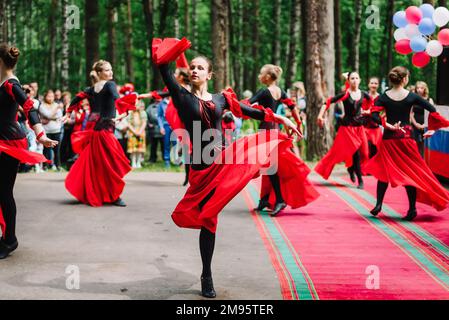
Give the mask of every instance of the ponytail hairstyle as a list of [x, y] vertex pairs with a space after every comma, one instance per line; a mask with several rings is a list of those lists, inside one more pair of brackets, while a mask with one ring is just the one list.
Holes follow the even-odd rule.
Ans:
[[99, 75], [98, 75], [104, 68], [106, 64], [110, 64], [108, 61], [104, 60], [99, 60], [95, 62], [90, 73], [90, 77], [93, 85], [98, 82], [100, 81]]

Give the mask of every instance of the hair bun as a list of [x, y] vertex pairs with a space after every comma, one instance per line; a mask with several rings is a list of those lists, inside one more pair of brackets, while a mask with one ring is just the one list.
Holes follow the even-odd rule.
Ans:
[[11, 57], [15, 58], [19, 57], [20, 53], [19, 49], [15, 47], [11, 47], [9, 51], [9, 53], [11, 56]]

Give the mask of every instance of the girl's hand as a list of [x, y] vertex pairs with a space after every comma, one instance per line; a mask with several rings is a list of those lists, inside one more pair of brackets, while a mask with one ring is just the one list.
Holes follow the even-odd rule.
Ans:
[[433, 136], [433, 135], [435, 132], [435, 130], [428, 130], [423, 136], [424, 138], [428, 138], [432, 136]]
[[293, 132], [294, 133], [298, 135], [301, 139], [303, 136], [299, 130], [298, 130], [296, 125], [289, 119], [285, 117], [276, 115], [281, 122], [285, 127], [290, 137], [291, 136]]
[[60, 142], [53, 140], [49, 139], [45, 134], [41, 137], [40, 137], [38, 141], [47, 148], [52, 148], [56, 146]]
[[325, 124], [325, 118], [323, 117], [318, 117], [317, 119], [317, 123], [320, 128], [323, 128]]

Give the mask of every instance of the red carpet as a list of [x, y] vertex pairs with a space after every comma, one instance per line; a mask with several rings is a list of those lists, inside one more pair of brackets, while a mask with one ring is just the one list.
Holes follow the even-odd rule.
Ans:
[[[449, 270], [448, 257], [443, 244], [436, 249], [429, 245], [439, 241], [446, 243], [449, 237], [449, 217], [442, 213], [436, 213], [430, 206], [427, 213], [420, 205], [420, 221], [410, 226], [402, 227], [402, 222], [396, 218], [374, 218], [369, 215], [371, 204], [357, 193], [358, 190], [337, 184], [327, 183], [316, 175], [312, 175], [311, 180], [315, 182], [322, 197], [305, 207], [294, 210], [288, 209], [275, 218], [269, 217], [266, 212], [253, 215], [263, 238], [280, 281], [280, 286], [284, 299], [449, 299]], [[247, 188], [246, 194], [249, 208], [255, 207], [260, 180], [251, 183]], [[397, 205], [391, 205], [400, 211], [404, 197], [401, 189], [391, 189], [386, 202], [396, 199]], [[378, 280], [379, 288], [373, 288], [372, 270], [378, 270], [379, 274]], [[371, 192], [375, 182], [371, 176], [366, 179], [367, 191]]]

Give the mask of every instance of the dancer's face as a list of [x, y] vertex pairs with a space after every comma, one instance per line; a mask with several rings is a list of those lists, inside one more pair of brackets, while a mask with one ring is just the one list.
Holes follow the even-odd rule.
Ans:
[[374, 92], [375, 91], [377, 91], [379, 87], [379, 81], [376, 79], [371, 79], [369, 85], [369, 89]]
[[357, 73], [353, 72], [354, 73], [351, 73], [349, 80], [350, 85], [352, 89], [358, 89], [358, 88], [360, 84], [360, 77]]
[[425, 88], [424, 86], [419, 84], [419, 85], [416, 86], [416, 93], [421, 96], [424, 96], [425, 92]]
[[188, 70], [190, 82], [195, 86], [199, 86], [204, 84], [212, 78], [212, 74], [209, 70], [210, 68], [209, 63], [203, 58], [199, 57], [194, 59], [190, 62], [189, 71]]
[[108, 63], [106, 64], [105, 64], [103, 68], [98, 74], [98, 75], [101, 80], [105, 80], [108, 81], [113, 79], [113, 75], [112, 66]]

